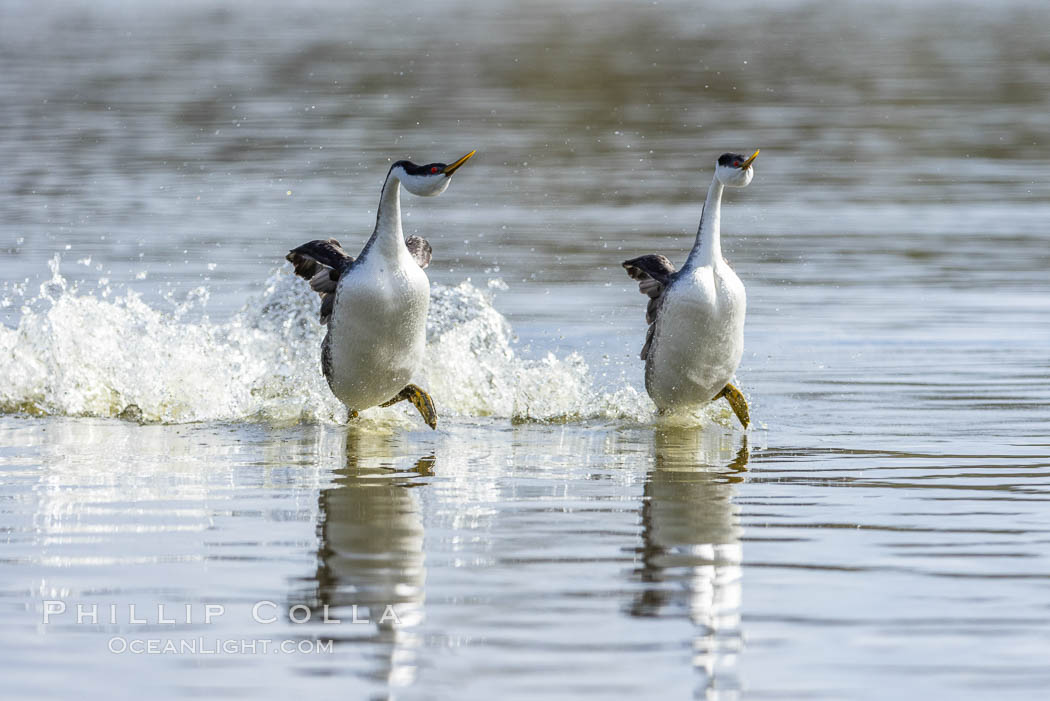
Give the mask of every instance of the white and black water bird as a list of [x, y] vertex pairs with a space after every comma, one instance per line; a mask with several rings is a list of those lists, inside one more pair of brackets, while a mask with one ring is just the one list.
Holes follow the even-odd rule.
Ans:
[[334, 395], [348, 408], [351, 420], [362, 410], [378, 405], [387, 406], [406, 399], [413, 403], [431, 428], [436, 428], [437, 414], [429, 393], [408, 382], [421, 366], [425, 345], [425, 333], [430, 294], [429, 279], [424, 271], [431, 259], [431, 244], [417, 235], [405, 239], [401, 226], [400, 186], [418, 196], [435, 196], [447, 189], [452, 175], [475, 154], [474, 150], [451, 164], [437, 163], [419, 165], [403, 160], [391, 165], [383, 186], [374, 231], [357, 258], [348, 255], [335, 239], [311, 241], [290, 251], [286, 257], [294, 266], [296, 274], [310, 281], [311, 288], [321, 295], [320, 322], [329, 326], [322, 347], [322, 370]]
[[650, 325], [640, 357], [646, 362], [645, 383], [648, 393], [660, 411], [699, 406], [725, 396], [744, 428], [749, 424], [748, 406], [742, 392], [730, 383], [742, 358], [746, 295], [743, 283], [722, 256], [720, 241], [720, 206], [724, 187], [747, 187], [754, 175], [752, 164], [759, 154], [757, 150], [749, 158], [730, 152], [719, 156], [704, 207], [695, 244], [681, 270], [676, 271], [672, 263], [663, 255], [646, 255], [626, 261], [622, 264], [632, 278], [639, 281], [639, 291], [650, 297], [645, 318]]

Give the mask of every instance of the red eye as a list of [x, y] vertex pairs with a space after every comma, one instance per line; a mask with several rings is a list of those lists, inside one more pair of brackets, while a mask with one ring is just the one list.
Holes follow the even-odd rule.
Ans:
[[736, 161], [735, 159], [733, 165], [737, 167], [738, 167], [741, 165], [741, 161], [737, 159]]
[[435, 174], [439, 172], [439, 168], [435, 166], [433, 167], [431, 167], [430, 172], [431, 174]]

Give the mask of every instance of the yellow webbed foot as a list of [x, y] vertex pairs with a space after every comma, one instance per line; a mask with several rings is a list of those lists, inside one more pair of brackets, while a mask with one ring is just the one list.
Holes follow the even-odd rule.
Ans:
[[744, 396], [740, 390], [731, 384], [727, 384], [714, 399], [718, 399], [724, 397], [728, 402], [744, 428], [748, 427], [750, 422], [748, 405]]
[[408, 385], [392, 399], [381, 404], [382, 407], [387, 407], [404, 400], [410, 401], [417, 409], [426, 422], [432, 429], [436, 429], [438, 418], [436, 410], [432, 399], [427, 392], [414, 384]]

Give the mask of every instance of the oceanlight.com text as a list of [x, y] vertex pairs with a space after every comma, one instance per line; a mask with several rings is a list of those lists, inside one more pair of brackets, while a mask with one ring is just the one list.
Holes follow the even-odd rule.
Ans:
[[303, 654], [332, 654], [334, 650], [334, 640], [314, 640], [304, 639], [298, 640], [195, 638], [176, 639], [166, 638], [129, 638], [121, 636], [114, 636], [108, 640], [107, 649], [114, 654], [149, 655], [210, 655]]

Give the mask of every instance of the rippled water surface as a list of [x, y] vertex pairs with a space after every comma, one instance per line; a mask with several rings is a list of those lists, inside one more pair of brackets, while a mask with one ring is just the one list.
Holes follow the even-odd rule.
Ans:
[[[1050, 185], [1050, 57], [1046, 3], [596, 3], [34, 3], [0, 2], [0, 665], [5, 696], [30, 697], [459, 698], [608, 697], [793, 698], [1033, 698], [1050, 686]], [[425, 383], [442, 417], [433, 433], [406, 407], [372, 410], [351, 427], [320, 376], [315, 301], [282, 260], [287, 249], [329, 235], [357, 250], [370, 232], [382, 178], [392, 160], [448, 161], [475, 147], [479, 152], [439, 199], [403, 198], [406, 233], [425, 235], [435, 247]], [[642, 383], [643, 300], [618, 264], [650, 251], [683, 261], [718, 153], [762, 148], [751, 187], [726, 193], [722, 244], [749, 291], [746, 350], [738, 376], [755, 422], [745, 434], [722, 404], [674, 421], [655, 417]], [[121, 644], [195, 643], [196, 652], [139, 655]], [[256, 651], [215, 652], [227, 640], [256, 642]], [[293, 651], [262, 651], [260, 640], [292, 641]]]

